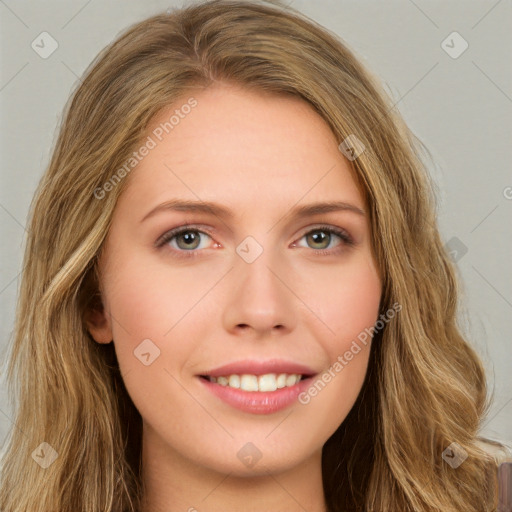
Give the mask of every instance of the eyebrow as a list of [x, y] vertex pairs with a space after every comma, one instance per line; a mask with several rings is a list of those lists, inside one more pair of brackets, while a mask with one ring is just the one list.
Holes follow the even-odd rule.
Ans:
[[[140, 222], [144, 221], [150, 217], [162, 211], [174, 211], [209, 214], [226, 219], [231, 219], [235, 216], [232, 211], [214, 202], [173, 199], [161, 204], [155, 207], [142, 218]], [[296, 207], [287, 215], [294, 217], [299, 218], [339, 211], [345, 211], [352, 212], [364, 217], [365, 213], [363, 209], [349, 203], [341, 201], [332, 201], [328, 202], [318, 202]]]

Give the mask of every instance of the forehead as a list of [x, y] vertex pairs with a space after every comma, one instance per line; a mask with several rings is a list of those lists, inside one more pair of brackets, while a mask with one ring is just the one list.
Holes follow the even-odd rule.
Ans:
[[238, 208], [289, 203], [296, 203], [303, 197], [309, 201], [349, 200], [363, 207], [362, 197], [353, 170], [338, 148], [336, 138], [325, 121], [307, 102], [296, 97], [251, 91], [235, 86], [223, 84], [185, 94], [172, 105], [160, 112], [147, 127], [146, 140], [150, 139], [152, 148], [140, 161], [130, 175], [130, 192], [145, 202], [164, 201], [170, 197], [180, 197], [224, 202]]

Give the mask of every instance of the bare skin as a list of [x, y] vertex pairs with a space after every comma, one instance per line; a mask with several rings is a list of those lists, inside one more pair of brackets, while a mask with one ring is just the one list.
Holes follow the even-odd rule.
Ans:
[[[295, 511], [325, 512], [326, 508], [322, 485], [321, 448], [347, 416], [360, 391], [367, 370], [370, 342], [365, 346], [306, 404], [297, 402], [273, 413], [255, 414], [232, 407], [210, 391], [199, 376], [222, 365], [248, 359], [262, 361], [281, 359], [306, 365], [320, 376], [347, 351], [360, 333], [377, 322], [382, 284], [371, 252], [370, 231], [364, 202], [349, 165], [325, 121], [306, 103], [298, 99], [256, 93], [222, 83], [208, 89], [195, 91], [155, 118], [148, 135], [193, 95], [198, 104], [150, 151], [129, 175], [129, 183], [119, 200], [100, 260], [103, 311], [89, 314], [88, 323], [90, 333], [99, 344], [113, 342], [128, 392], [143, 418], [143, 471], [146, 490], [144, 512]], [[142, 220], [156, 206], [172, 199], [215, 202], [232, 211], [232, 217], [163, 209]], [[292, 210], [315, 202], [341, 201], [355, 208], [297, 217]], [[133, 354], [145, 339], [152, 359], [158, 346], [159, 354], [148, 366]], [[250, 264], [235, 249], [250, 236], [248, 251], [263, 250]], [[155, 247], [162, 235], [181, 225], [193, 225], [185, 232]], [[260, 459], [250, 466], [239, 454], [244, 446]], [[321, 228], [343, 229], [353, 244]]]

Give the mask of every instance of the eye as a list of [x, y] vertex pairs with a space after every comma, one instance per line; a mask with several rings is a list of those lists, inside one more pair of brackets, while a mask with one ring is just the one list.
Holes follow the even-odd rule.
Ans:
[[201, 238], [204, 236], [211, 238], [208, 234], [203, 231], [194, 228], [194, 226], [182, 226], [167, 232], [159, 238], [156, 243], [156, 247], [161, 247], [168, 244], [177, 252], [190, 252], [191, 254], [184, 255], [185, 257], [190, 256], [195, 256], [195, 249], [204, 249], [205, 247], [200, 247]]
[[[354, 241], [350, 235], [345, 230], [328, 226], [321, 226], [305, 233], [301, 239], [305, 238], [310, 247], [317, 250], [314, 252], [322, 254], [330, 254], [335, 253], [343, 249], [343, 246], [351, 246], [355, 245]], [[333, 240], [333, 237], [342, 240], [333, 251], [329, 246]]]

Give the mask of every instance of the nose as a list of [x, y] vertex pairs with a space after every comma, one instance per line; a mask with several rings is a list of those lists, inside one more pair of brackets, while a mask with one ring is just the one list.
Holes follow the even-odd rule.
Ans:
[[227, 299], [224, 305], [223, 320], [224, 328], [232, 334], [239, 335], [243, 333], [260, 338], [264, 338], [275, 333], [286, 334], [293, 330], [297, 321], [297, 302], [300, 302], [294, 293], [289, 269], [285, 269], [284, 261], [279, 261], [278, 255], [269, 250], [264, 250], [257, 259], [249, 263], [236, 254], [234, 261], [234, 268], [228, 275], [226, 294]]

